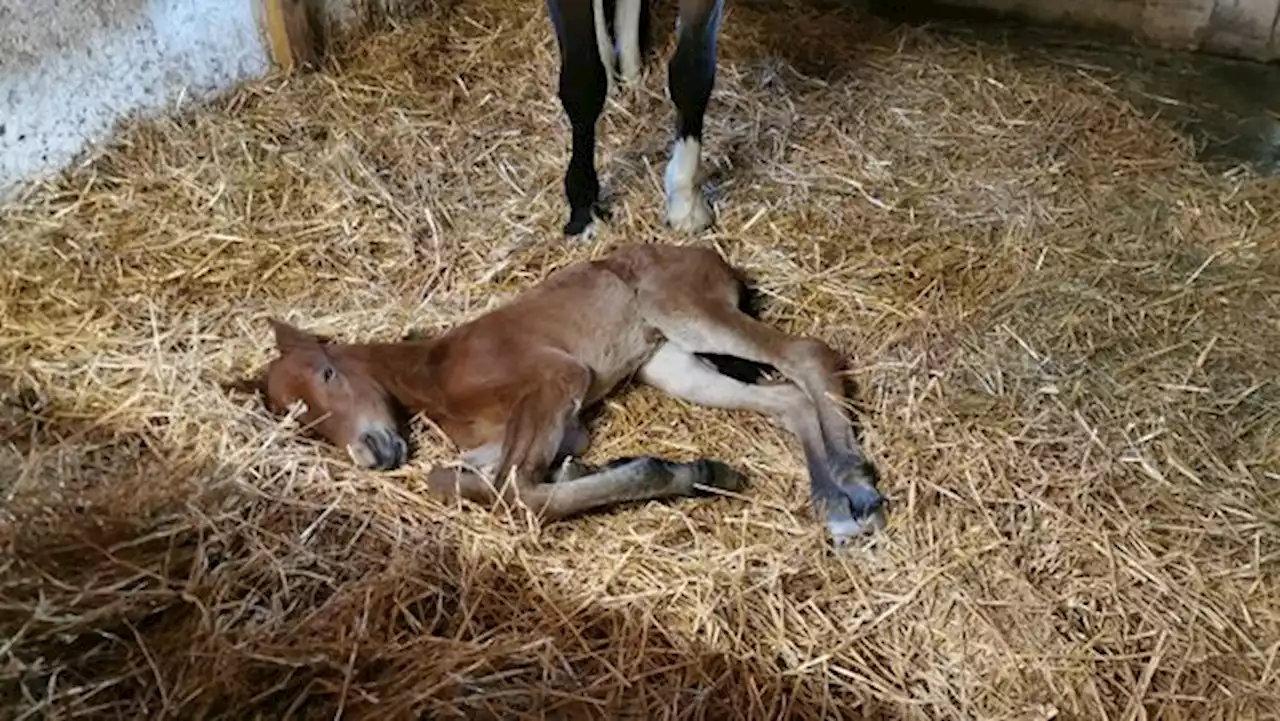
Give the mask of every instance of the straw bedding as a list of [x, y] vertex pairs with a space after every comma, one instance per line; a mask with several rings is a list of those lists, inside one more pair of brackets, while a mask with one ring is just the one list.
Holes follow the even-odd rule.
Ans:
[[[1022, 719], [1274, 718], [1280, 705], [1280, 494], [1280, 248], [1276, 183], [1202, 167], [1185, 137], [1119, 99], [1107, 71], [917, 28], [892, 27], [831, 8], [729, 3], [707, 141], [719, 229], [693, 240], [662, 229], [658, 195], [670, 120], [661, 69], [606, 109], [599, 158], [615, 216], [594, 241], [565, 244], [560, 179], [569, 137], [554, 94], [554, 45], [540, 4], [477, 0], [433, 7], [417, 22], [360, 38], [321, 74], [268, 79], [167, 119], [126, 123], [113, 144], [3, 209], [4, 263], [0, 278], [0, 494], [0, 702], [4, 717], [352, 718], [465, 717]], [[740, 497], [652, 503], [540, 528], [520, 518], [443, 506], [423, 497], [422, 471], [451, 452], [437, 432], [420, 423], [411, 467], [392, 473], [366, 472], [220, 385], [269, 357], [268, 314], [355, 341], [437, 330], [479, 314], [560, 267], [627, 240], [711, 243], [756, 278], [771, 323], [825, 338], [848, 355], [866, 444], [895, 506], [883, 541], [846, 557], [833, 556], [808, 514], [804, 468], [792, 440], [764, 419], [683, 405], [634, 388], [609, 401], [595, 425], [594, 459], [641, 452], [726, 458], [746, 470], [753, 487]]]

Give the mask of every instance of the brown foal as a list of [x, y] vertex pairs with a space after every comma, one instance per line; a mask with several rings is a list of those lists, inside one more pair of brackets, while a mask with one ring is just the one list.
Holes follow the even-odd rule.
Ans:
[[[849, 421], [833, 398], [842, 397], [837, 354], [823, 341], [780, 332], [739, 310], [745, 288], [740, 274], [711, 249], [667, 245], [629, 245], [595, 261], [577, 263], [560, 270], [509, 303], [434, 338], [370, 344], [339, 344], [272, 319], [278, 355], [257, 377], [233, 385], [261, 391], [276, 414], [302, 401], [302, 422], [367, 468], [392, 469], [405, 463], [409, 451], [397, 412], [424, 413], [460, 448], [464, 468], [435, 467], [427, 478], [430, 493], [443, 500], [462, 498], [491, 507], [499, 501], [518, 504], [548, 521], [628, 501], [697, 495], [699, 485], [739, 491], [742, 477], [727, 465], [707, 458], [683, 463], [652, 457], [618, 459], [596, 469], [574, 461], [589, 445], [581, 414], [632, 376], [672, 396], [709, 407], [752, 410], [776, 419], [797, 437], [805, 454], [814, 508], [838, 546], [884, 526], [883, 503]], [[775, 368], [786, 380], [758, 385], [721, 372], [706, 355], [730, 356]]]

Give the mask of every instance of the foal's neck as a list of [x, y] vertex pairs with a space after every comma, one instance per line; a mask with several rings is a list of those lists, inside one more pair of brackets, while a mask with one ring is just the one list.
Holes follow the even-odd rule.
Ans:
[[394, 343], [342, 344], [332, 343], [326, 348], [333, 357], [351, 366], [353, 371], [367, 375], [373, 379], [410, 412], [426, 411], [436, 403], [439, 396], [437, 385], [439, 374], [434, 372], [436, 364], [435, 339], [416, 339]]

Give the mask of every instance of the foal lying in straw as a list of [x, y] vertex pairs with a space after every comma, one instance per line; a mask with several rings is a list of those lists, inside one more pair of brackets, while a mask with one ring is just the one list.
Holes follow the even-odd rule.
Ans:
[[[814, 508], [838, 546], [884, 525], [882, 501], [849, 421], [833, 399], [842, 395], [837, 356], [823, 341], [781, 333], [739, 310], [745, 288], [739, 274], [711, 249], [633, 244], [600, 259], [564, 267], [508, 304], [434, 338], [381, 344], [341, 344], [272, 320], [279, 355], [256, 378], [233, 385], [263, 392], [272, 411], [280, 414], [299, 400], [306, 405], [301, 420], [366, 468], [392, 469], [403, 464], [409, 453], [398, 410], [426, 414], [461, 450], [465, 468], [434, 468], [428, 476], [429, 492], [443, 500], [462, 498], [491, 507], [499, 500], [519, 504], [548, 521], [627, 501], [697, 495], [697, 484], [735, 491], [743, 486], [740, 475], [722, 462], [706, 459], [683, 463], [652, 457], [619, 459], [596, 469], [575, 462], [590, 442], [580, 414], [632, 376], [677, 398], [709, 407], [754, 410], [777, 419], [800, 440], [806, 458]], [[774, 367], [787, 381], [756, 385], [719, 372], [703, 355], [729, 356]]]

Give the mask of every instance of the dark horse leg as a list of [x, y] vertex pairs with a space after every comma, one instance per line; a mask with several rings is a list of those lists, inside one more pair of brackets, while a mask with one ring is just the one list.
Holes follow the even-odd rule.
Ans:
[[[571, 156], [564, 179], [564, 188], [570, 207], [570, 218], [563, 228], [565, 235], [575, 236], [586, 232], [593, 221], [599, 197], [599, 184], [595, 164], [596, 125], [603, 108], [610, 84], [610, 76], [605, 61], [613, 59], [605, 30], [604, 5], [614, 5], [612, 0], [547, 0], [548, 11], [556, 34], [560, 54], [559, 97], [572, 127]], [[597, 6], [601, 13], [597, 18]], [[598, 33], [597, 20], [601, 26]]]
[[665, 174], [665, 187], [667, 198], [667, 222], [678, 231], [697, 232], [709, 226], [712, 220], [711, 208], [701, 193], [698, 181], [701, 158], [701, 145], [705, 113], [715, 81], [717, 40], [723, 0], [680, 0], [679, 6], [677, 47], [668, 65], [669, 92], [676, 109], [675, 139]]
[[[641, 57], [649, 42], [649, 0], [546, 0], [560, 53], [559, 97], [572, 127], [571, 157], [564, 178], [565, 193], [570, 206], [570, 218], [563, 228], [565, 235], [576, 236], [588, 231], [597, 213], [600, 189], [595, 163], [596, 125], [612, 83], [615, 51], [607, 19], [612, 14], [621, 79], [628, 84], [639, 80]], [[695, 232], [711, 225], [711, 210], [698, 185], [704, 115], [715, 80], [717, 40], [723, 0], [680, 0], [677, 48], [668, 65], [669, 90], [677, 112], [675, 141], [665, 175], [668, 223], [677, 230]]]

